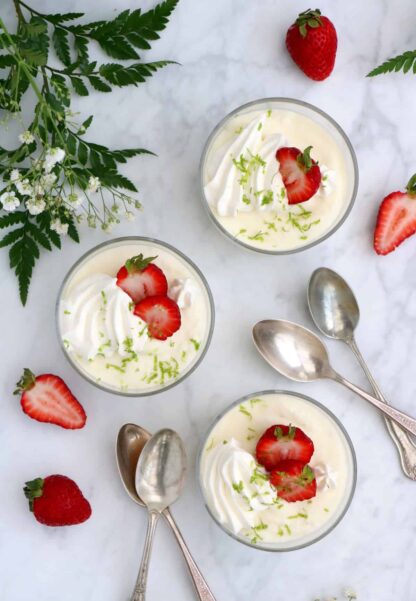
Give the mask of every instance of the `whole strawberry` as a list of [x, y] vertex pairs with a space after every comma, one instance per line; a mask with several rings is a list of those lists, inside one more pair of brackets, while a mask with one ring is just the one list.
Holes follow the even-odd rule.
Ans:
[[416, 233], [416, 173], [408, 182], [405, 192], [397, 191], [390, 194], [383, 200], [379, 209], [374, 236], [374, 248], [377, 254], [381, 255], [385, 255], [393, 251], [407, 238]]
[[335, 28], [331, 21], [327, 17], [322, 16], [319, 9], [312, 10], [308, 9], [307, 11], [300, 13], [295, 23], [289, 28], [286, 38], [286, 45], [289, 52], [294, 61], [307, 76], [316, 81], [321, 81], [327, 78], [331, 73], [334, 67], [337, 48], [337, 36]]
[[38, 522], [48, 526], [63, 526], [79, 524], [87, 520], [91, 515], [91, 507], [89, 503], [85, 498], [76, 483], [68, 477], [61, 475], [52, 475], [45, 478], [37, 478], [31, 481], [25, 482], [24, 493], [29, 502], [29, 507]]

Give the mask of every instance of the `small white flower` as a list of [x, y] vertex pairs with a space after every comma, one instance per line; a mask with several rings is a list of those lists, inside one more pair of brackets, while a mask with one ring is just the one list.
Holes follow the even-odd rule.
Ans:
[[42, 198], [31, 197], [31, 198], [27, 200], [25, 204], [28, 211], [31, 215], [37, 215], [41, 213], [45, 210], [46, 206], [46, 201]]
[[113, 223], [108, 222], [101, 224], [101, 229], [105, 232], [109, 234], [112, 230], [114, 226], [113, 227]]
[[118, 205], [115, 203], [112, 205], [110, 210], [115, 214], [117, 214], [119, 211], [119, 205]]
[[83, 201], [83, 197], [79, 196], [76, 192], [73, 192], [69, 194], [67, 198], [68, 202], [70, 202], [73, 207], [78, 207], [82, 205]]
[[10, 174], [10, 180], [11, 182], [15, 182], [19, 180], [20, 178], [20, 173], [18, 169], [13, 169]]
[[99, 178], [94, 176], [90, 176], [87, 189], [88, 189], [88, 191], [93, 193], [97, 192], [101, 185], [100, 179]]
[[40, 183], [42, 187], [46, 189], [50, 189], [53, 186], [57, 179], [57, 176], [53, 173], [45, 173], [40, 179]]
[[38, 182], [34, 184], [33, 189], [33, 194], [36, 196], [43, 196], [45, 193], [45, 191], [41, 183]]
[[96, 219], [94, 215], [88, 215], [87, 219], [87, 223], [89, 227], [94, 228], [96, 228]]
[[29, 144], [33, 143], [35, 139], [31, 132], [27, 130], [26, 131], [19, 135], [19, 141], [23, 144]]
[[22, 195], [30, 196], [33, 192], [33, 189], [31, 184], [30, 184], [28, 179], [26, 177], [26, 179], [19, 181], [16, 182], [15, 185], [19, 193]]
[[64, 159], [65, 155], [65, 151], [58, 147], [49, 149], [45, 156], [43, 166], [45, 173], [50, 173], [54, 166], [59, 163]]
[[61, 222], [60, 219], [56, 219], [51, 222], [50, 228], [58, 234], [63, 235], [67, 234], [68, 230], [68, 224], [64, 223]]
[[19, 207], [20, 203], [20, 201], [16, 196], [15, 192], [11, 191], [10, 192], [6, 192], [1, 195], [0, 198], [0, 202], [2, 203], [3, 209], [9, 212], [13, 212]]
[[126, 211], [125, 216], [128, 221], [134, 221], [135, 219], [135, 215], [134, 213], [130, 211]]
[[137, 200], [135, 200], [134, 204], [135, 208], [139, 210], [140, 209], [142, 208], [142, 204]]
[[351, 588], [350, 587], [346, 587], [343, 592], [345, 597], [347, 600], [348, 601], [354, 601], [358, 599], [357, 593]]

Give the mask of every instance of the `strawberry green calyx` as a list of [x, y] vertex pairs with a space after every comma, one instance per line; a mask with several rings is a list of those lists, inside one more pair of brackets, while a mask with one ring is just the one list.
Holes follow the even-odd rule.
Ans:
[[287, 434], [285, 436], [283, 433], [283, 429], [279, 426], [277, 426], [274, 431], [274, 435], [276, 439], [281, 440], [293, 440], [295, 436], [296, 432], [296, 427], [289, 425], [289, 429]]
[[317, 162], [313, 161], [310, 155], [311, 151], [313, 147], [312, 146], [308, 146], [297, 158], [297, 160], [300, 165], [305, 171], [307, 173]]
[[125, 266], [128, 272], [131, 273], [139, 271], [143, 271], [151, 262], [157, 258], [157, 256], [152, 257], [144, 258], [143, 253], [138, 255], [131, 258], [126, 261]]
[[17, 387], [13, 394], [19, 394], [25, 391], [27, 391], [34, 387], [36, 382], [36, 378], [29, 368], [25, 368], [23, 374], [21, 378], [16, 385]]
[[313, 470], [309, 465], [305, 465], [299, 478], [301, 484], [304, 485], [310, 484], [315, 478], [315, 475]]
[[414, 174], [410, 179], [406, 187], [406, 191], [411, 195], [416, 195], [416, 174]]
[[307, 34], [307, 26], [313, 29], [319, 28], [322, 24], [321, 15], [321, 11], [318, 9], [313, 10], [309, 9], [300, 13], [296, 21], [296, 24], [302, 37], [305, 38]]
[[26, 482], [23, 490], [26, 497], [29, 501], [29, 507], [31, 512], [33, 512], [33, 507], [34, 499], [41, 497], [43, 493], [43, 489], [44, 481], [42, 478], [37, 478], [33, 480]]

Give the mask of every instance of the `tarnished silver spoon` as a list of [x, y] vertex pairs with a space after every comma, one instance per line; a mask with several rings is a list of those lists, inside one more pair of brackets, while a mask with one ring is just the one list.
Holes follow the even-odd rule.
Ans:
[[[342, 341], [347, 344], [356, 356], [376, 395], [380, 401], [388, 404], [370, 371], [356, 343], [354, 332], [358, 324], [360, 316], [359, 306], [353, 292], [346, 281], [338, 274], [329, 268], [318, 268], [312, 275], [309, 283], [307, 296], [310, 313], [316, 325], [321, 332], [328, 337]], [[384, 417], [387, 429], [399, 452], [402, 468], [406, 476], [416, 481], [416, 447], [404, 429], [389, 418]]]
[[[151, 434], [146, 430], [138, 425], [129, 423], [122, 426], [119, 431], [117, 438], [116, 449], [117, 464], [122, 481], [126, 491], [132, 500], [141, 507], [146, 506], [136, 492], [135, 479], [137, 464], [141, 453], [147, 441], [151, 438]], [[190, 574], [198, 596], [200, 601], [216, 601], [209, 587], [194, 560], [168, 507], [161, 513], [171, 528], [174, 534], [189, 569]]]
[[278, 371], [290, 379], [301, 382], [314, 381], [321, 379], [331, 379], [343, 385], [374, 405], [383, 413], [395, 421], [412, 434], [416, 435], [416, 419], [382, 402], [347, 380], [335, 371], [330, 364], [326, 348], [319, 338], [311, 331], [297, 324], [283, 320], [265, 320], [257, 323], [253, 329], [253, 339], [258, 350], [268, 363]]

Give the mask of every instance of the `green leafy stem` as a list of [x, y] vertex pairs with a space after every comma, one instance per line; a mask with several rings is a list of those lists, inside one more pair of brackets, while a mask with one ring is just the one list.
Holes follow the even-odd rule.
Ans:
[[[139, 9], [122, 11], [114, 19], [81, 23], [85, 13], [43, 14], [21, 0], [12, 0], [16, 11], [17, 24], [15, 33], [8, 30], [0, 17], [0, 109], [7, 115], [16, 115], [22, 123], [22, 98], [31, 91], [35, 97], [36, 103], [32, 120], [25, 128], [26, 139], [13, 149], [0, 148], [1, 205], [0, 228], [9, 229], [0, 242], [0, 247], [9, 247], [10, 264], [18, 279], [21, 302], [25, 305], [35, 262], [40, 256], [40, 249], [50, 250], [61, 247], [60, 234], [66, 231], [75, 242], [79, 240], [77, 225], [84, 217], [91, 228], [100, 225], [105, 231], [119, 221], [119, 208], [124, 208], [126, 216], [133, 215], [127, 207], [141, 208], [140, 202], [129, 194], [137, 192], [136, 185], [119, 171], [119, 165], [138, 155], [154, 153], [142, 148], [112, 150], [83, 138], [92, 122], [92, 115], [79, 125], [70, 109], [72, 93], [85, 97], [92, 91], [108, 93], [115, 87], [136, 86], [173, 61], [141, 62], [142, 51], [149, 50], [166, 26], [178, 0], [164, 0], [146, 13]], [[99, 63], [90, 59], [90, 47], [95, 44], [115, 62]], [[52, 164], [49, 170], [42, 168], [53, 150], [62, 149], [64, 157]], [[40, 182], [49, 174], [50, 187], [40, 190]], [[59, 61], [62, 68], [50, 65], [51, 56]], [[34, 202], [40, 207], [39, 214], [33, 211]], [[30, 191], [31, 197], [25, 195], [24, 184]], [[70, 204], [76, 198], [77, 210]], [[52, 225], [58, 221], [62, 231]], [[83, 207], [78, 201], [79, 196], [83, 197]], [[32, 212], [27, 208], [32, 203]]]
[[393, 72], [398, 72], [403, 71], [403, 73], [407, 73], [411, 71], [416, 75], [416, 50], [412, 51], [407, 51], [402, 54], [395, 57], [389, 59], [368, 73], [367, 77], [373, 77], [382, 74]]

